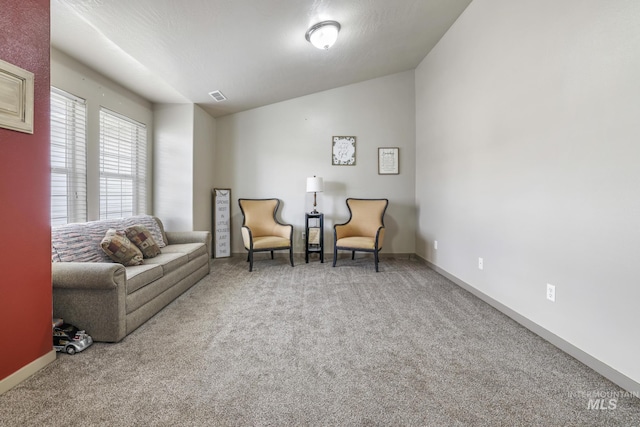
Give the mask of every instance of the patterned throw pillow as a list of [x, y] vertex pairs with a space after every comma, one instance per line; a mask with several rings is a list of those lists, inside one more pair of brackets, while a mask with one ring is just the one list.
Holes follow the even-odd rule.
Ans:
[[138, 224], [125, 228], [125, 236], [142, 252], [144, 258], [153, 258], [161, 253], [160, 249], [147, 228], [140, 224]]
[[101, 242], [101, 249], [115, 262], [120, 263], [126, 266], [140, 265], [143, 261], [143, 256], [140, 250], [128, 239], [123, 231], [118, 231], [114, 229], [109, 229], [105, 235]]

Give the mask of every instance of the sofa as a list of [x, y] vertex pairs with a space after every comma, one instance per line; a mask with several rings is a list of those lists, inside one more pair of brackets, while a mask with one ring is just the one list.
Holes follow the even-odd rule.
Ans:
[[[101, 220], [52, 227], [52, 254], [53, 316], [84, 330], [96, 341], [109, 342], [118, 342], [137, 328], [209, 273], [211, 253], [211, 233], [207, 231], [175, 232], [165, 231], [162, 222], [156, 216], [140, 215], [126, 218]], [[112, 254], [102, 248], [108, 231], [122, 234], [120, 230], [131, 229], [132, 225], [147, 230], [158, 254], [150, 258], [139, 259], [138, 265], [124, 265], [113, 260]]]

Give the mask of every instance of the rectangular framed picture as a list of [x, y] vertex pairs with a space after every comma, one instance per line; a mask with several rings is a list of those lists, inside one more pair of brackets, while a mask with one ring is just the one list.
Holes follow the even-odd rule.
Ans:
[[231, 189], [214, 188], [213, 191], [213, 235], [213, 258], [231, 257]]
[[308, 243], [311, 245], [319, 245], [320, 243], [320, 229], [319, 227], [315, 227], [311, 228], [310, 226], [308, 234]]
[[356, 136], [334, 136], [332, 140], [332, 165], [356, 165]]
[[392, 175], [399, 174], [399, 147], [378, 147], [378, 175]]
[[28, 71], [0, 59], [0, 127], [17, 131], [33, 134], [34, 106], [34, 74]]

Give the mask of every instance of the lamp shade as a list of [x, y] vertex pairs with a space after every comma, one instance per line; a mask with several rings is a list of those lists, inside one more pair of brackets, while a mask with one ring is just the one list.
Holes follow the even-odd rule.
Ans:
[[336, 41], [341, 27], [339, 23], [335, 21], [323, 21], [312, 26], [306, 33], [305, 37], [311, 44], [317, 48], [326, 50], [330, 48]]
[[307, 182], [306, 191], [309, 192], [322, 192], [323, 190], [323, 178], [321, 177], [317, 177], [313, 176], [315, 177], [309, 177], [307, 178]]

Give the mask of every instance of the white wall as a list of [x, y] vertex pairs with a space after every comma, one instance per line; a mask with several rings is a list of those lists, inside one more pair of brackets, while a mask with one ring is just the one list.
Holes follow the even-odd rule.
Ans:
[[193, 210], [194, 166], [193, 162], [194, 154], [194, 104], [155, 104], [154, 109], [155, 124], [154, 155], [154, 214], [161, 218], [166, 229], [170, 231], [188, 231], [193, 230], [194, 215]]
[[[325, 213], [325, 253], [332, 252], [332, 225], [349, 219], [345, 201], [346, 197], [387, 198], [391, 201], [384, 220], [387, 228], [383, 253], [415, 253], [415, 162], [415, 119], [414, 72], [410, 71], [294, 99], [217, 119], [215, 172], [216, 188], [232, 188], [232, 252], [244, 253], [240, 233], [242, 217], [237, 204], [237, 198], [278, 198], [282, 201], [280, 212], [282, 221], [293, 224], [295, 228], [294, 252], [305, 252], [300, 234], [304, 227], [304, 213], [312, 210], [312, 196], [306, 193], [306, 177], [315, 175], [324, 177], [325, 191], [318, 194], [318, 210]], [[356, 166], [332, 166], [332, 136], [356, 136]], [[377, 147], [400, 147], [400, 175], [377, 175]]]
[[[640, 383], [640, 341], [637, 326], [640, 266], [640, 169], [637, 164], [640, 157], [640, 2], [617, 0], [520, 0], [475, 0], [416, 70], [417, 148], [416, 192], [418, 203], [417, 253], [445, 271], [631, 379]], [[556, 285], [557, 301], [552, 304], [545, 296], [547, 282]], [[478, 270], [478, 257], [484, 257], [484, 270]]]
[[215, 184], [214, 164], [215, 146], [216, 120], [200, 107], [196, 105], [194, 108], [194, 147], [193, 154], [194, 174], [193, 197], [193, 226], [194, 230], [205, 230], [212, 231], [212, 190]]
[[[100, 107], [104, 107], [121, 114], [146, 125], [148, 145], [150, 151], [153, 139], [153, 115], [152, 104], [146, 100], [80, 63], [57, 49], [51, 48], [51, 85], [86, 100], [87, 112], [87, 152], [88, 220], [99, 220], [99, 115]], [[147, 193], [148, 197], [147, 206], [150, 214], [152, 207], [152, 164], [150, 163], [147, 179], [148, 184]]]
[[155, 122], [154, 160], [156, 165], [154, 177], [155, 200], [154, 213], [163, 220], [163, 224], [167, 230], [173, 231], [212, 230], [211, 209], [211, 192], [214, 185], [214, 157], [216, 120], [198, 106], [193, 104], [158, 104], [154, 106]]

